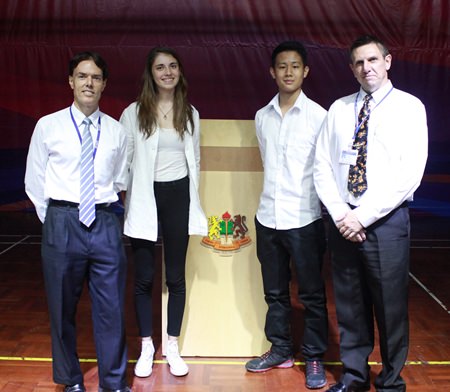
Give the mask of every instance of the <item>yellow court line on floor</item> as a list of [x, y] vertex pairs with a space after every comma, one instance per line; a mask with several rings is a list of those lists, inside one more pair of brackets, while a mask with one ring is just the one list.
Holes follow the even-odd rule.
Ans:
[[[246, 361], [208, 360], [186, 360], [186, 363], [194, 365], [239, 365], [237, 366], [245, 365]], [[0, 356], [0, 361], [18, 361], [41, 362], [52, 362], [52, 358], [23, 357], [4, 356]], [[404, 364], [407, 366], [418, 365], [450, 366], [450, 360], [438, 361], [429, 361], [424, 360], [420, 361], [408, 361]], [[340, 366], [343, 364], [339, 361], [324, 361], [324, 365], [335, 366]], [[82, 363], [95, 363], [98, 361], [95, 359], [80, 359], [79, 361]], [[159, 364], [165, 364], [168, 362], [165, 360], [155, 360], [154, 363]], [[381, 362], [375, 362], [373, 361], [368, 364], [372, 366], [382, 365]], [[295, 362], [295, 365], [303, 365], [306, 363], [298, 361], [300, 362]], [[136, 360], [129, 360], [128, 363], [136, 363]]]

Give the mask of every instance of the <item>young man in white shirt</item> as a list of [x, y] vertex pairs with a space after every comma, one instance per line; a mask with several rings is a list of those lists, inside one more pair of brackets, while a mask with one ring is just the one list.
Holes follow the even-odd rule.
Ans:
[[343, 373], [339, 382], [330, 388], [327, 392], [357, 392], [370, 390], [370, 370], [368, 359], [374, 348], [374, 316], [377, 323], [383, 368], [374, 381], [377, 392], [406, 391], [406, 385], [400, 374], [407, 358], [408, 346], [408, 301], [410, 224], [407, 203], [421, 182], [427, 158], [427, 125], [425, 108], [418, 98], [393, 87], [388, 75], [392, 59], [386, 46], [377, 38], [368, 35], [357, 38], [350, 48], [350, 67], [360, 86], [358, 92], [335, 101], [330, 108], [319, 137], [316, 152], [314, 178], [316, 189], [331, 217], [329, 241], [332, 254], [332, 268], [337, 316], [340, 333], [340, 353], [343, 364]]
[[69, 107], [41, 118], [36, 125], [29, 148], [25, 178], [25, 190], [36, 208], [37, 215], [43, 224], [42, 247], [43, 270], [49, 310], [52, 341], [53, 378], [56, 383], [64, 385], [64, 392], [86, 392], [77, 352], [76, 322], [76, 311], [85, 280], [88, 284], [92, 305], [93, 328], [98, 360], [99, 392], [129, 392], [126, 379], [127, 354], [125, 334], [124, 301], [126, 278], [126, 258], [123, 246], [119, 220], [109, 206], [118, 199], [117, 193], [125, 189], [127, 177], [126, 162], [126, 133], [120, 123], [99, 110], [99, 102], [108, 78], [107, 63], [96, 52], [83, 52], [74, 56], [69, 63], [69, 83], [74, 95], [74, 103]]
[[285, 41], [273, 50], [270, 72], [278, 87], [278, 94], [264, 107], [257, 112], [255, 120], [257, 137], [264, 169], [264, 185], [255, 219], [257, 239], [257, 255], [261, 265], [265, 299], [268, 306], [265, 327], [266, 338], [272, 343], [270, 351], [258, 358], [250, 360], [246, 365], [247, 371], [262, 372], [275, 368], [288, 368], [294, 365], [294, 351], [290, 327], [291, 307], [290, 299], [291, 259], [297, 277], [299, 301], [304, 305], [304, 332], [301, 350], [306, 363], [306, 386], [311, 389], [321, 388], [327, 383], [322, 359], [327, 347], [328, 328], [325, 290], [322, 274], [323, 255], [325, 250], [325, 237], [320, 202], [313, 185], [313, 164], [316, 140], [326, 112], [322, 107], [308, 98], [302, 90], [303, 83], [309, 72], [306, 49], [298, 41]]

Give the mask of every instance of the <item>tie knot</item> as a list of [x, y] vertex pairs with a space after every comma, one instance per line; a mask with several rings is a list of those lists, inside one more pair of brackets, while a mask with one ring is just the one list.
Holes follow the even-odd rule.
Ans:
[[83, 120], [83, 124], [86, 126], [88, 126], [92, 124], [92, 121], [87, 117]]
[[367, 94], [364, 98], [364, 103], [367, 104], [372, 98], [371, 94]]

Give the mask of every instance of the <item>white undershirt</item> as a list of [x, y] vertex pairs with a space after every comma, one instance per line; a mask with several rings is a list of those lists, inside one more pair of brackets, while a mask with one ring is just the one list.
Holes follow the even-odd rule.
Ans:
[[177, 180], [186, 177], [188, 173], [187, 164], [185, 153], [185, 141], [180, 138], [178, 133], [175, 129], [159, 128], [158, 151], [156, 156], [154, 181], [159, 182], [164, 182]]

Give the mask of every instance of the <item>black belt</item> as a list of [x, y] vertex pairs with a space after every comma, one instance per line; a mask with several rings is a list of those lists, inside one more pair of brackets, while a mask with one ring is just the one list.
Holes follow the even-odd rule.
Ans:
[[[58, 200], [50, 199], [49, 204], [49, 206], [55, 206], [64, 207], [77, 208], [78, 210], [79, 205], [78, 203], [62, 200]], [[111, 204], [112, 203], [101, 203], [95, 205], [96, 209], [96, 210], [100, 210], [109, 208]]]

